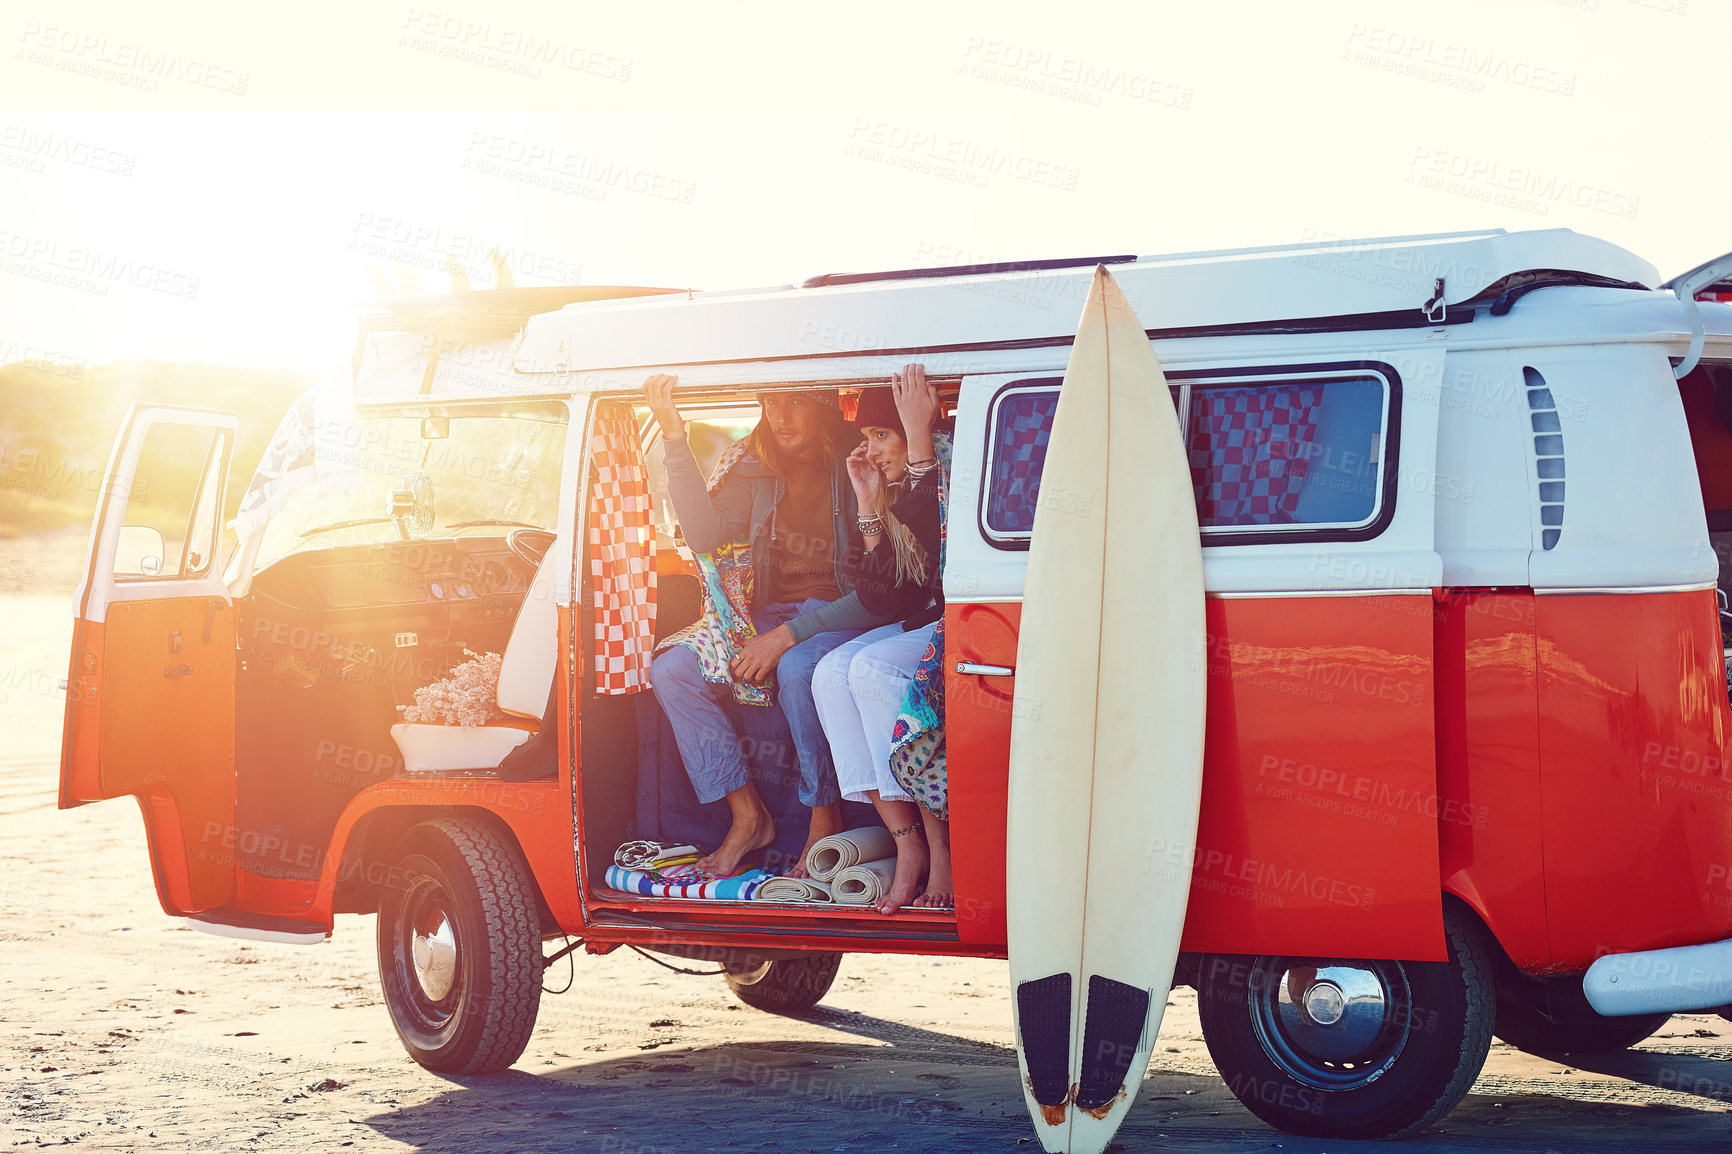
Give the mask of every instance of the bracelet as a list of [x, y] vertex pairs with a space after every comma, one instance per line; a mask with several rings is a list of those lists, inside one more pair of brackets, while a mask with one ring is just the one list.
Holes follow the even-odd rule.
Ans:
[[905, 466], [906, 475], [912, 481], [917, 482], [931, 473], [938, 466], [935, 460], [928, 463], [918, 465], [911, 463]]
[[862, 536], [871, 535], [882, 535], [885, 528], [884, 520], [879, 517], [858, 518], [857, 527]]
[[929, 467], [937, 463], [936, 457], [931, 457], [907, 462], [907, 467]]

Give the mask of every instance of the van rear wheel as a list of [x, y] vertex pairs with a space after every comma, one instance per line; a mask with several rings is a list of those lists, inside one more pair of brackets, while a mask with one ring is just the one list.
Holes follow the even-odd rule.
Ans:
[[797, 958], [751, 963], [730, 963], [725, 966], [727, 983], [734, 994], [743, 1002], [758, 1009], [778, 1013], [792, 1013], [809, 1009], [821, 1000], [836, 979], [842, 954], [834, 952], [807, 953]]
[[539, 918], [533, 881], [515, 846], [491, 827], [478, 822], [441, 819], [413, 827], [397, 845], [395, 878], [382, 890], [377, 927], [378, 960], [384, 996], [394, 1026], [408, 1053], [423, 1067], [444, 1073], [484, 1073], [505, 1069], [520, 1057], [531, 1035], [539, 1007], [542, 971]]
[[1424, 963], [1390, 961], [1219, 955], [1201, 960], [1198, 1006], [1206, 1045], [1229, 1090], [1257, 1117], [1291, 1134], [1335, 1138], [1379, 1138], [1420, 1130], [1439, 1120], [1465, 1096], [1487, 1057], [1496, 1003], [1490, 955], [1471, 920], [1453, 909], [1445, 909], [1448, 962]]

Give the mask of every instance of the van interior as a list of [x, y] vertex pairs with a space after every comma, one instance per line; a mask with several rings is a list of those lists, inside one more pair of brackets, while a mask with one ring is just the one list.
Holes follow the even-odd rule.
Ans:
[[1710, 539], [1718, 564], [1718, 593], [1723, 649], [1728, 658], [1728, 695], [1732, 701], [1732, 365], [1703, 362], [1678, 382], [1701, 486]]
[[[408, 770], [392, 731], [420, 688], [443, 678], [469, 655], [512, 652], [557, 521], [561, 459], [569, 418], [563, 402], [512, 402], [393, 407], [382, 430], [363, 420], [390, 463], [334, 503], [302, 501], [272, 519], [258, 565], [237, 610], [236, 828], [260, 834], [236, 844], [237, 866], [289, 893], [317, 878], [338, 817], [355, 793]], [[587, 661], [579, 703], [583, 866], [592, 904], [608, 894], [603, 880], [616, 846], [635, 838], [718, 844], [729, 825], [726, 802], [697, 803], [670, 727], [652, 693], [597, 694]], [[781, 710], [734, 706], [754, 780], [777, 822], [778, 837], [762, 859], [767, 867], [786, 866], [803, 849], [810, 812], [799, 803], [797, 758]], [[698, 621], [702, 611], [701, 581], [684, 553], [666, 487], [659, 432], [646, 409], [637, 408], [658, 536], [657, 643]], [[736, 390], [684, 405], [692, 448], [705, 472], [758, 420], [755, 394]], [[460, 776], [525, 780], [557, 771], [551, 710], [543, 742], [525, 741], [502, 763], [454, 771]], [[879, 823], [872, 806], [844, 802], [846, 828]], [[580, 562], [580, 604], [589, 603], [588, 566]], [[399, 500], [399, 523], [377, 514]], [[542, 681], [552, 706], [552, 666]]]

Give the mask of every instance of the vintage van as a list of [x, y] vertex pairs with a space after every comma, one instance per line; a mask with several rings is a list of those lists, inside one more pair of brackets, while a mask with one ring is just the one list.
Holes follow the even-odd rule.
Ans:
[[[601, 954], [624, 945], [721, 964], [739, 997], [762, 1009], [797, 1010], [821, 999], [848, 951], [1003, 957], [1007, 759], [1026, 548], [1037, 502], [1088, 499], [1038, 490], [1053, 406], [1093, 266], [1107, 264], [1149, 329], [1185, 427], [1203, 533], [1209, 638], [1206, 773], [1196, 844], [1146, 846], [1147, 871], [1190, 871], [1192, 890], [1178, 981], [1197, 986], [1208, 1047], [1232, 1090], [1260, 1117], [1291, 1132], [1370, 1137], [1430, 1123], [1466, 1094], [1495, 1032], [1527, 1049], [1616, 1049], [1648, 1036], [1669, 1014], [1732, 1004], [1732, 749], [1723, 623], [1732, 526], [1732, 259], [1667, 282], [1631, 252], [1563, 229], [1310, 243], [1282, 248], [830, 275], [764, 291], [514, 290], [403, 303], [368, 319], [356, 353], [352, 414], [292, 413], [248, 492], [226, 569], [216, 559], [234, 418], [217, 412], [137, 406], [118, 438], [77, 601], [60, 795], [62, 808], [129, 793], [140, 799], [163, 909], [213, 931], [287, 943], [324, 941], [338, 912], [376, 912], [381, 984], [404, 1046], [435, 1071], [495, 1071], [520, 1055], [535, 1020], [550, 941]], [[749, 429], [763, 391], [877, 384], [919, 360], [952, 404], [955, 426], [945, 583], [955, 912], [653, 898], [610, 889], [605, 874], [617, 845], [699, 819], [673, 795], [652, 695], [600, 693], [593, 651], [594, 429], [627, 418], [657, 484], [655, 426], [641, 407], [645, 375], [671, 371], [697, 440], [716, 450]], [[500, 724], [406, 735], [398, 708], [468, 651], [501, 653]], [[700, 597], [663, 493], [656, 493], [658, 637], [695, 619]], [[143, 486], [161, 461], [179, 461], [189, 481]]]

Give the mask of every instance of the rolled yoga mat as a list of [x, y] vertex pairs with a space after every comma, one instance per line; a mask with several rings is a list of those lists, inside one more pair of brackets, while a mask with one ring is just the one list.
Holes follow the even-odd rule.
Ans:
[[774, 877], [759, 886], [755, 895], [756, 900], [778, 902], [829, 902], [833, 901], [831, 885], [821, 881], [780, 877]]
[[896, 858], [892, 856], [863, 864], [854, 865], [839, 871], [831, 881], [832, 898], [838, 904], [861, 905], [875, 905], [889, 891], [894, 879]]
[[865, 863], [872, 863], [886, 858], [895, 859], [895, 844], [888, 830], [881, 826], [850, 830], [824, 838], [814, 844], [807, 857], [806, 867], [811, 876], [820, 881], [833, 882], [841, 871]]

